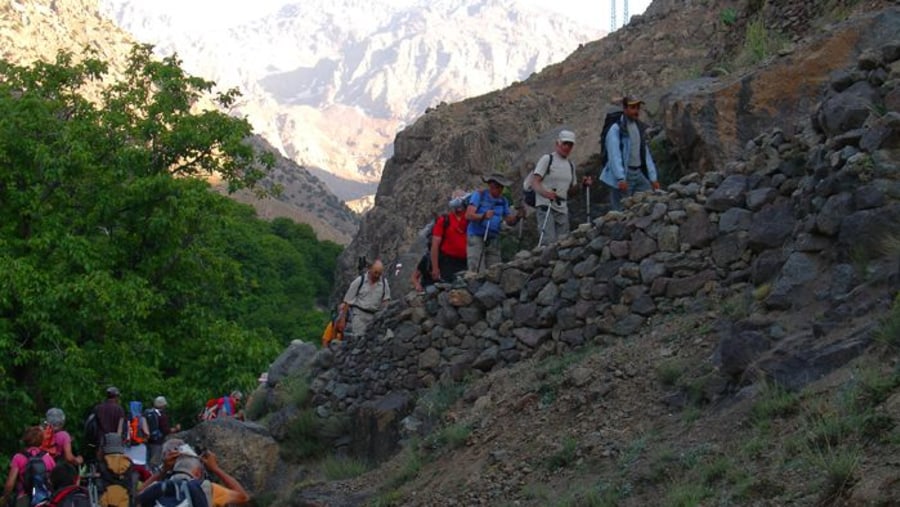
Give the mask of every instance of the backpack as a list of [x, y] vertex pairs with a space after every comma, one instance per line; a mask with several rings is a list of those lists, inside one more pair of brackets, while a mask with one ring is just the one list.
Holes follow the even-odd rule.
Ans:
[[107, 507], [134, 507], [134, 501], [137, 482], [137, 473], [130, 458], [123, 454], [106, 454], [99, 463], [98, 469], [100, 477], [100, 505]]
[[143, 498], [141, 503], [145, 505], [152, 500], [154, 507], [209, 507], [207, 496], [203, 489], [203, 483], [200, 479], [170, 478], [158, 484], [150, 498]]
[[131, 401], [129, 404], [130, 417], [127, 422], [125, 443], [133, 445], [137, 445], [145, 443], [149, 435], [144, 431], [144, 427], [142, 423], [142, 404], [138, 401]]
[[150, 443], [157, 443], [162, 441], [164, 436], [160, 428], [159, 421], [160, 414], [156, 408], [147, 408], [143, 414], [148, 424], [149, 434], [148, 438]]
[[47, 507], [91, 507], [91, 503], [88, 490], [83, 487], [76, 485], [70, 485], [56, 492], [48, 502]]
[[29, 455], [27, 448], [21, 453], [28, 458], [24, 471], [23, 478], [24, 490], [25, 494], [29, 496], [29, 505], [33, 507], [44, 504], [49, 501], [51, 496], [49, 484], [49, 472], [42, 458], [48, 453], [42, 450], [33, 455]]
[[[536, 207], [536, 194], [532, 186], [532, 182], [534, 174], [532, 170], [526, 177], [523, 183], [523, 198], [525, 204], [531, 207]], [[544, 176], [546, 178], [550, 173], [553, 163], [553, 153], [549, 153], [549, 163], [548, 161], [547, 171]], [[575, 177], [574, 170], [574, 165], [571, 160], [568, 161], [573, 172], [573, 182]]]
[[[99, 419], [96, 412], [96, 406], [89, 414], [85, 420], [84, 427], [84, 440], [85, 446], [95, 451], [100, 446], [101, 434]], [[85, 453], [89, 455], [93, 453]]]
[[[609, 160], [609, 154], [606, 148], [606, 136], [613, 125], [619, 123], [622, 119], [623, 111], [614, 111], [606, 114], [599, 142], [601, 146], [600, 161], [601, 168], [605, 168]], [[640, 152], [641, 164], [641, 170], [645, 176], [649, 178], [646, 161], [645, 138], [645, 130], [643, 124], [638, 122], [640, 137], [641, 148]], [[624, 151], [624, 144], [620, 131], [619, 142], [619, 148], [620, 152]]]

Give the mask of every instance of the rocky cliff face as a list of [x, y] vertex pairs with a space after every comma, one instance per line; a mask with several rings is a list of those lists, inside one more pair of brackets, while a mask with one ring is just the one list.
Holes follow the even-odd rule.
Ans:
[[[895, 356], [896, 328], [883, 325], [885, 314], [900, 316], [895, 298], [900, 285], [897, 239], [900, 235], [900, 87], [900, 9], [891, 9], [867, 18], [866, 30], [895, 36], [865, 43], [851, 66], [835, 69], [812, 100], [816, 105], [797, 122], [769, 128], [753, 137], [719, 170], [689, 173], [659, 193], [642, 193], [626, 201], [625, 212], [605, 214], [550, 247], [520, 252], [514, 260], [426, 295], [408, 294], [381, 312], [366, 336], [348, 339], [316, 352], [312, 345], [295, 343], [270, 367], [268, 381], [254, 396], [271, 399], [291, 376], [309, 374], [313, 398], [303, 408], [323, 421], [350, 416], [342, 436], [329, 436], [336, 448], [375, 461], [389, 458], [408, 438], [438, 463], [403, 490], [404, 505], [490, 505], [506, 502], [545, 506], [554, 493], [584, 482], [609, 484], [603, 491], [621, 505], [656, 505], [663, 491], [672, 504], [679, 490], [671, 484], [669, 453], [694, 452], [727, 461], [725, 471], [745, 467], [755, 486], [749, 490], [725, 478], [696, 498], [728, 498], [729, 503], [824, 504], [837, 493], [850, 504], [890, 505], [898, 492], [893, 468], [883, 458], [896, 450], [871, 435], [894, 435], [900, 404]], [[853, 480], [821, 489], [816, 481], [829, 465], [811, 465], [785, 480], [777, 460], [818, 463], [795, 448], [852, 450], [859, 465], [846, 474]], [[824, 424], [848, 424], [856, 416], [831, 414], [832, 401], [852, 398], [867, 374], [891, 387], [865, 405], [869, 415], [855, 427], [836, 430]], [[339, 484], [300, 491], [300, 498], [351, 506], [360, 500]], [[761, 408], [768, 394], [809, 398], [804, 412], [791, 420], [787, 408]], [[763, 443], [796, 447], [781, 454], [748, 450], [743, 439], [754, 433], [753, 425], [763, 427]], [[272, 435], [279, 435], [300, 416], [294, 405], [265, 418]], [[381, 484], [390, 490], [397, 483], [385, 477], [403, 458], [373, 472], [363, 485]], [[452, 411], [443, 413], [435, 408], [453, 387], [466, 390]], [[446, 442], [452, 429], [466, 432], [455, 456]], [[550, 489], [543, 497], [522, 485], [541, 484]], [[586, 488], [581, 498], [596, 498], [598, 488]], [[566, 455], [563, 437], [574, 442]], [[282, 493], [277, 502], [296, 500]], [[651, 440], [659, 447], [645, 452]]]
[[[598, 171], [596, 159], [601, 118], [623, 93], [634, 93], [646, 99], [645, 118], [663, 130], [652, 146], [658, 160], [665, 160], [663, 181], [671, 181], [673, 174], [724, 168], [723, 164], [769, 124], [789, 125], [809, 112], [831, 70], [851, 66], [866, 45], [885, 37], [891, 23], [868, 20], [831, 23], [837, 15], [827, 2], [767, 2], [717, 2], [712, 3], [657, 1], [627, 26], [598, 41], [583, 46], [563, 62], [505, 90], [435, 109], [396, 136], [394, 155], [388, 162], [372, 209], [363, 220], [358, 234], [342, 256], [342, 279], [345, 285], [359, 255], [398, 259], [414, 241], [416, 232], [443, 204], [454, 187], [477, 188], [483, 174], [499, 169], [519, 183], [540, 154], [552, 149], [553, 134], [565, 125], [580, 136], [572, 155], [581, 171]], [[592, 194], [597, 203], [605, 202], [604, 188], [598, 185]], [[765, 28], [757, 38], [748, 28], [761, 21]], [[736, 20], [726, 23], [725, 10], [732, 9]], [[877, 10], [882, 1], [856, 7]], [[753, 59], [755, 44], [762, 45], [758, 62]], [[575, 213], [583, 213], [580, 202], [575, 202]]]
[[[135, 40], [99, 13], [96, 0], [35, 0], [24, 2], [4, 2], [0, 8], [0, 45], [3, 59], [18, 64], [29, 64], [36, 60], [53, 60], [61, 49], [72, 51], [76, 56], [89, 51], [110, 63], [110, 80], [122, 76], [127, 56]], [[310, 224], [320, 238], [346, 244], [355, 232], [357, 225], [357, 216], [333, 195], [322, 183], [304, 168], [280, 155], [270, 180], [283, 186], [285, 190], [280, 197], [261, 201], [248, 192], [235, 195], [236, 199], [253, 205], [263, 218], [282, 216]], [[256, 145], [277, 153], [272, 146], [262, 139], [254, 139]]]

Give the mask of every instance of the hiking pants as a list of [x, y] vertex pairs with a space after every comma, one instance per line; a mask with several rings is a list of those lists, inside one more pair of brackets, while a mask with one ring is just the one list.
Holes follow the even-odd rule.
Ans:
[[362, 340], [365, 336], [366, 331], [373, 321], [376, 314], [364, 311], [358, 308], [351, 308], [350, 333], [356, 338]]
[[[467, 257], [468, 271], [474, 272], [478, 271], [484, 272], [488, 267], [501, 262], [500, 241], [499, 236], [489, 237], [485, 246], [483, 236], [477, 236], [469, 235], [467, 238]], [[483, 251], [484, 253], [484, 258], [480, 259]], [[479, 260], [481, 260], [481, 265], [479, 271]]]
[[649, 181], [640, 169], [629, 169], [626, 172], [626, 181], [628, 185], [628, 190], [624, 193], [616, 187], [611, 187], [610, 196], [610, 206], [612, 211], [622, 211], [621, 200], [638, 192], [650, 191], [652, 187]]
[[[543, 238], [541, 242], [541, 246], [545, 246], [554, 243], [559, 239], [569, 233], [569, 218], [567, 213], [552, 209], [546, 206], [541, 206], [536, 209], [538, 235], [540, 237], [542, 225], [543, 227], [546, 219], [546, 224], [543, 231]], [[552, 214], [548, 220], [547, 217], [548, 212]]]

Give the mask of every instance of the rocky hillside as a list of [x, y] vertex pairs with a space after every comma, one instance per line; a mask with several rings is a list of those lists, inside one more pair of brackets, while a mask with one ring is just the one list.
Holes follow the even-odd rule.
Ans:
[[[561, 63], [509, 88], [462, 102], [435, 108], [396, 137], [394, 156], [388, 161], [372, 210], [361, 222], [360, 231], [342, 257], [345, 278], [351, 276], [358, 255], [398, 259], [415, 240], [416, 233], [442, 205], [454, 187], [475, 188], [481, 185], [480, 176], [494, 170], [502, 170], [515, 181], [521, 181], [540, 154], [552, 149], [552, 134], [565, 125], [580, 137], [572, 155], [581, 171], [598, 171], [596, 159], [601, 118], [624, 92], [641, 95], [647, 102], [644, 118], [661, 130], [652, 147], [663, 168], [663, 183], [673, 181], [680, 174], [719, 168], [767, 125], [778, 124], [788, 127], [808, 113], [830, 72], [851, 66], [863, 48], [892, 34], [867, 30], [868, 22], [841, 21], [856, 12], [876, 11], [888, 2], [767, 2], [739, 1], [689, 2], [658, 0], [625, 27], [600, 40], [585, 45]], [[597, 216], [607, 198], [600, 184], [593, 189]], [[583, 203], [575, 201], [575, 217], [584, 217]]]
[[[121, 75], [124, 64], [135, 39], [98, 13], [97, 0], [37, 0], [21, 2], [11, 0], [0, 5], [0, 39], [3, 58], [16, 64], [28, 64], [39, 59], [54, 59], [61, 48], [76, 52], [91, 51], [98, 57], [110, 62], [110, 77], [114, 79]], [[279, 157], [270, 181], [280, 184], [285, 190], [280, 197], [261, 201], [251, 194], [243, 193], [233, 197], [256, 207], [262, 217], [285, 216], [311, 225], [320, 237], [344, 244], [348, 243], [357, 228], [357, 216], [333, 195], [323, 183], [302, 167], [283, 157]], [[254, 143], [277, 154], [273, 147], [262, 139], [255, 139]]]
[[103, 0], [105, 13], [141, 40], [156, 44], [166, 55], [176, 50], [191, 72], [243, 90], [245, 100], [237, 107], [267, 139], [286, 155], [300, 164], [317, 167], [334, 175], [325, 182], [345, 201], [373, 194], [397, 131], [417, 118], [428, 108], [504, 87], [564, 58], [581, 44], [602, 35], [572, 19], [547, 13], [513, 0], [447, 0], [398, 3], [382, 1], [332, 0], [284, 1], [282, 7], [264, 15], [248, 11], [245, 21], [228, 26], [208, 26], [194, 30], [194, 22], [174, 10], [149, 2], [126, 0]]
[[[379, 464], [356, 480], [334, 481], [335, 469], [353, 460], [308, 461], [290, 472], [308, 471], [302, 486], [284, 486], [269, 499], [276, 505], [399, 505], [422, 506], [497, 505], [894, 505], [900, 493], [896, 472], [900, 432], [900, 41], [900, 9], [889, 8], [856, 19], [861, 32], [892, 35], [863, 44], [853, 62], [825, 77], [808, 113], [792, 123], [765, 129], [739, 149], [720, 169], [687, 174], [661, 192], [627, 200], [625, 212], [602, 215], [551, 247], [520, 252], [514, 260], [427, 295], [407, 294], [381, 312], [366, 336], [321, 349], [296, 341], [270, 368], [267, 382], [254, 393], [253, 413], [287, 457], [305, 441], [330, 442], [327, 451]], [[301, 380], [313, 395], [285, 402]], [[307, 440], [297, 437], [302, 423]]]

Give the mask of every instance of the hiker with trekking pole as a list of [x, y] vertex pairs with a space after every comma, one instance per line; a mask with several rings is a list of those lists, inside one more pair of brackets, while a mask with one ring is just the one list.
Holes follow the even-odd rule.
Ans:
[[500, 174], [495, 173], [481, 178], [488, 186], [487, 188], [472, 194], [466, 211], [467, 227], [467, 267], [470, 272], [481, 272], [493, 265], [501, 262], [500, 241], [500, 233], [503, 221], [510, 225], [515, 225], [520, 218], [520, 213], [513, 213], [508, 200], [502, 195], [504, 188], [510, 185], [509, 180]]
[[[539, 228], [539, 238], [538, 247], [554, 243], [569, 233], [569, 221], [567, 199], [575, 195], [578, 190], [575, 165], [569, 158], [575, 142], [575, 133], [569, 130], [560, 130], [556, 141], [554, 152], [542, 156], [526, 179], [524, 186], [526, 202], [537, 209], [537, 224]], [[589, 188], [592, 183], [592, 178], [587, 176], [582, 179], [582, 185], [585, 187], [589, 217]]]

